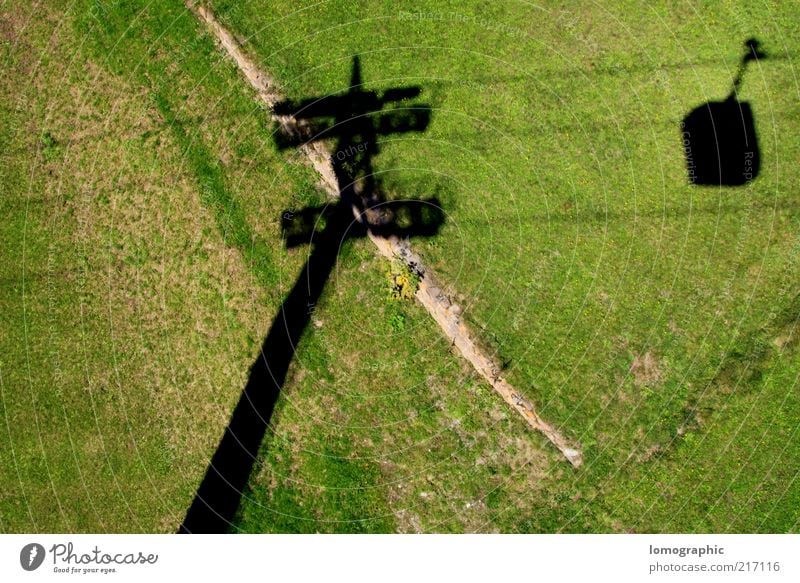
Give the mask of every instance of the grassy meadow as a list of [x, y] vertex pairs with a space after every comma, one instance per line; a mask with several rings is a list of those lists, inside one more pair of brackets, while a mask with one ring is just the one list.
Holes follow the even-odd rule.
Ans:
[[[374, 165], [389, 196], [440, 199], [448, 220], [437, 237], [413, 243], [465, 309], [465, 317], [504, 364], [507, 377], [584, 452], [585, 465], [576, 471], [522, 421], [456, 355], [422, 308], [389, 296], [386, 264], [363, 239], [348, 242], [304, 337], [233, 531], [255, 532], [796, 532], [800, 527], [800, 396], [799, 392], [800, 228], [800, 89], [794, 64], [800, 51], [800, 6], [779, 2], [748, 4], [452, 2], [313, 2], [213, 0], [207, 3], [292, 99], [347, 90], [351, 57], [359, 54], [368, 88], [420, 85], [434, 115], [426, 133], [386, 135]], [[282, 248], [280, 212], [324, 202], [313, 171], [293, 152], [276, 150], [270, 118], [235, 68], [179, 0], [61, 0], [38, 4], [9, 0], [0, 6], [1, 247], [0, 419], [0, 531], [174, 532], [181, 520], [235, 404], [262, 339], [309, 250]], [[742, 188], [688, 185], [679, 123], [692, 108], [727, 97], [748, 37], [757, 37], [769, 57], [747, 66], [739, 97], [753, 106], [762, 160], [760, 176]]]

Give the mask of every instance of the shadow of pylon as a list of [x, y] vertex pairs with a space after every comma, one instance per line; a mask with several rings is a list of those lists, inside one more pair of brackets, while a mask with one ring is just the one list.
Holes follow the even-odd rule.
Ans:
[[[444, 219], [438, 200], [410, 201], [385, 201], [381, 195], [372, 168], [372, 159], [379, 151], [379, 136], [403, 132], [422, 132], [429, 126], [430, 106], [404, 103], [420, 94], [420, 87], [393, 88], [380, 94], [363, 88], [358, 56], [353, 58], [350, 89], [345, 93], [297, 102], [285, 101], [274, 106], [274, 115], [290, 116], [303, 125], [304, 131], [278, 136], [279, 147], [300, 146], [311, 141], [336, 139], [336, 145], [331, 158], [339, 189], [339, 201], [323, 207], [284, 211], [282, 218], [282, 233], [287, 247], [310, 244], [310, 254], [294, 285], [284, 301], [263, 342], [260, 353], [251, 367], [248, 380], [180, 528], [180, 533], [224, 533], [231, 529], [295, 352], [333, 269], [340, 249], [348, 240], [366, 235], [407, 237], [436, 235]], [[385, 105], [395, 103], [393, 110], [385, 111]]]

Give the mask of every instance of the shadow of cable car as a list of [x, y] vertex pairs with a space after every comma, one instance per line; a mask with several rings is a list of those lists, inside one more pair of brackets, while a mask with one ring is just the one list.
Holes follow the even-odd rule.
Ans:
[[745, 42], [746, 52], [741, 61], [730, 93], [725, 100], [708, 102], [692, 110], [681, 122], [682, 141], [689, 182], [694, 185], [737, 186], [746, 184], [756, 178], [760, 169], [760, 156], [752, 109], [748, 102], [739, 101], [738, 93], [747, 64], [751, 61], [766, 58], [766, 54], [759, 50], [759, 40], [752, 38]]

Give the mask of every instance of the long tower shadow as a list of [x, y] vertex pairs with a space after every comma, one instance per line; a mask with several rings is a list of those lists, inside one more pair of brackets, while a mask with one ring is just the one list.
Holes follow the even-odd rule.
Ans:
[[[283, 237], [288, 247], [309, 243], [311, 252], [294, 285], [284, 301], [264, 340], [259, 356], [251, 367], [249, 378], [179, 530], [183, 533], [224, 533], [230, 530], [297, 346], [335, 265], [339, 249], [348, 239], [367, 235], [410, 237], [435, 235], [444, 219], [437, 199], [402, 202], [384, 201], [372, 170], [372, 159], [379, 151], [378, 140], [381, 135], [425, 130], [429, 124], [431, 111], [428, 105], [402, 103], [419, 96], [421, 89], [417, 87], [391, 89], [380, 94], [363, 89], [358, 56], [353, 58], [350, 90], [343, 94], [296, 102], [286, 101], [275, 106], [275, 114], [294, 116], [299, 130], [289, 135], [279, 134], [278, 143], [281, 148], [299, 146], [310, 141], [336, 139], [332, 161], [340, 195], [337, 202], [326, 206], [284, 212], [282, 220]], [[383, 112], [384, 106], [395, 103], [392, 109]]]
[[760, 49], [760, 42], [753, 37], [745, 42], [746, 51], [741, 60], [730, 93], [724, 101], [711, 101], [699, 106], [690, 112], [681, 123], [682, 138], [689, 182], [695, 185], [724, 186], [740, 186], [748, 183], [756, 177], [760, 170], [760, 154], [752, 109], [749, 103], [740, 101], [738, 95], [745, 70], [750, 62], [768, 58]]

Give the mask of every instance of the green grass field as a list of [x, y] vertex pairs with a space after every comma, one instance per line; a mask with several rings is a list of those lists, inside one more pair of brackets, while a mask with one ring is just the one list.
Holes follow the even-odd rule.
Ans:
[[[234, 530], [258, 532], [795, 532], [800, 528], [800, 359], [797, 324], [800, 317], [800, 168], [800, 92], [795, 65], [800, 49], [800, 7], [792, 3], [675, 5], [668, 2], [619, 4], [424, 1], [402, 8], [391, 2], [215, 1], [207, 3], [292, 99], [347, 90], [352, 55], [360, 55], [366, 83], [373, 89], [419, 84], [434, 113], [426, 133], [387, 136], [374, 166], [391, 196], [440, 199], [448, 220], [437, 237], [413, 243], [465, 308], [466, 319], [505, 365], [505, 375], [584, 452], [585, 464], [576, 470], [541, 436], [531, 431], [456, 354], [421, 306], [388, 297], [387, 265], [364, 239], [348, 243], [302, 341]], [[323, 202], [315, 174], [294, 152], [276, 150], [270, 118], [236, 69], [180, 0], [60, 1], [34, 6], [13, 0], [0, 6], [2, 185], [0, 351], [0, 531], [175, 532], [226, 424], [266, 331], [305, 259], [306, 249], [284, 250], [280, 241], [280, 212]], [[757, 37], [769, 57], [747, 66], [739, 97], [752, 105], [763, 163], [759, 177], [742, 188], [688, 185], [679, 123], [696, 105], [726, 98], [748, 37]]]

